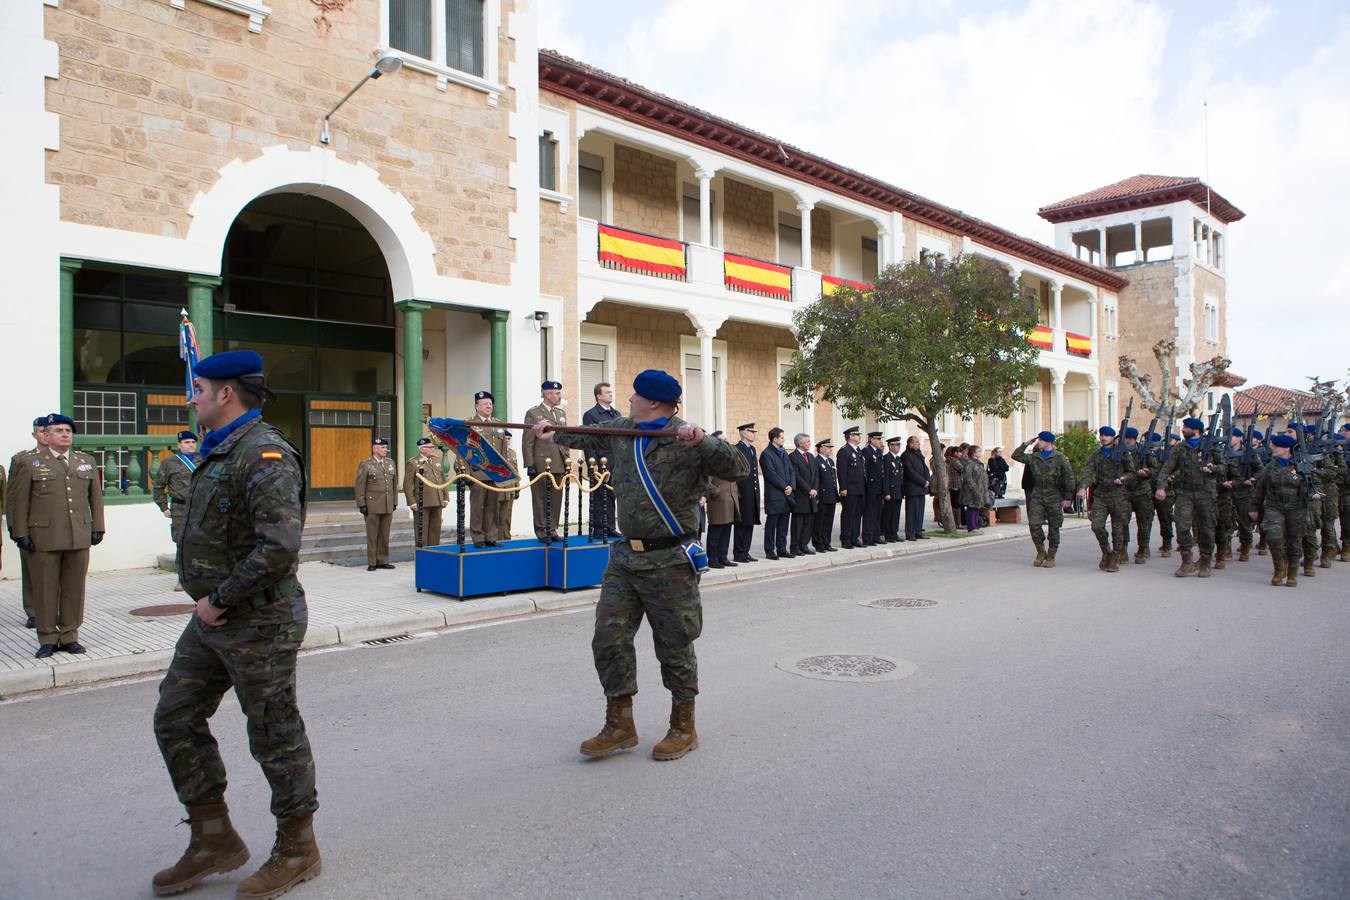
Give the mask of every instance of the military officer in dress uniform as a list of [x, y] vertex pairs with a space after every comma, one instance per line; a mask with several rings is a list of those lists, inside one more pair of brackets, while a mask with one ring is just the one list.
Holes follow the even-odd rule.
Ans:
[[864, 546], [873, 546], [881, 541], [881, 512], [884, 500], [882, 432], [868, 432], [868, 445], [861, 450], [865, 465], [865, 486], [862, 522], [862, 542]]
[[[554, 487], [549, 479], [542, 479], [531, 487], [535, 538], [544, 543], [561, 541], [557, 530], [560, 524], [564, 485]], [[535, 441], [532, 432], [528, 431], [524, 435], [523, 454], [528, 477], [533, 480], [539, 472], [548, 471], [554, 479], [561, 481], [566, 471], [567, 453], [555, 443]], [[566, 415], [560, 404], [563, 385], [556, 381], [544, 381], [541, 386], [542, 402], [526, 412], [524, 422], [530, 424], [544, 420], [563, 427], [567, 424]]]
[[105, 532], [102, 485], [98, 465], [92, 456], [72, 449], [75, 427], [73, 419], [54, 412], [46, 417], [47, 447], [22, 461], [10, 489], [14, 493], [11, 526], [16, 543], [31, 554], [34, 611], [39, 643], [36, 658], [50, 657], [57, 649], [78, 655], [86, 651], [77, 638], [83, 619], [90, 546], [100, 544]]
[[226, 770], [207, 722], [232, 687], [247, 722], [249, 748], [271, 787], [271, 811], [277, 822], [275, 844], [264, 865], [237, 885], [236, 898], [273, 898], [320, 873], [321, 859], [312, 828], [317, 807], [314, 760], [296, 700], [296, 659], [307, 628], [307, 603], [296, 574], [305, 512], [305, 469], [301, 455], [277, 429], [261, 420], [261, 406], [273, 396], [264, 382], [262, 357], [252, 351], [229, 351], [199, 361], [194, 384], [198, 422], [210, 430], [201, 446], [202, 456], [192, 480], [177, 561], [180, 582], [197, 603], [161, 684], [154, 719], [155, 735], [178, 798], [186, 808], [191, 829], [189, 845], [178, 862], [153, 876], [153, 892], [163, 896], [188, 890], [213, 873], [232, 871], [248, 861], [249, 850], [231, 824], [225, 800]]
[[[498, 546], [499, 534], [498, 516], [500, 505], [500, 495], [479, 485], [476, 479], [469, 482], [470, 508], [470, 529], [473, 547]], [[482, 439], [500, 454], [504, 448], [504, 430], [475, 423], [492, 423], [501, 421], [493, 417], [494, 397], [491, 392], [484, 390], [474, 394], [475, 413], [465, 420]], [[463, 465], [457, 461], [457, 471], [463, 472]]]
[[861, 535], [863, 508], [867, 483], [866, 474], [866, 463], [859, 446], [861, 442], [860, 427], [854, 426], [844, 430], [845, 443], [838, 453], [837, 468], [839, 495], [843, 500], [840, 528], [841, 546], [845, 548], [859, 548], [863, 546]]
[[749, 555], [755, 526], [760, 525], [761, 490], [758, 466], [758, 456], [753, 445], [757, 434], [755, 423], [749, 422], [738, 426], [739, 439], [735, 446], [746, 461], [749, 474], [737, 481], [739, 494], [737, 506], [737, 514], [733, 530], [733, 561], [740, 563], [753, 563], [759, 560]]
[[[156, 473], [153, 484], [153, 495], [154, 501], [171, 523], [171, 537], [176, 546], [180, 542], [187, 495], [192, 475], [196, 468], [197, 435], [189, 430], [179, 431], [176, 452], [164, 459]], [[176, 584], [174, 589], [181, 592], [182, 586]]]
[[906, 538], [900, 533], [903, 507], [903, 465], [901, 455], [903, 438], [898, 435], [887, 440], [887, 452], [882, 456], [883, 472], [883, 504], [881, 514], [881, 538], [883, 542], [902, 542]]
[[426, 484], [419, 476], [438, 484], [444, 481], [438, 450], [431, 438], [423, 436], [417, 440], [418, 454], [407, 461], [403, 486], [405, 498], [415, 519], [420, 517], [419, 526], [421, 546], [429, 547], [440, 545], [443, 511], [448, 504], [448, 497], [446, 489]]
[[513, 474], [511, 478], [499, 484], [500, 488], [516, 488], [509, 492], [497, 493], [498, 501], [498, 540], [503, 541], [511, 540], [512, 520], [512, 510], [519, 497], [520, 467], [517, 455], [511, 445], [512, 433], [504, 430], [502, 434], [503, 454]]
[[817, 469], [818, 491], [818, 507], [813, 530], [813, 546], [819, 552], [836, 552], [837, 548], [832, 545], [835, 512], [839, 497], [839, 489], [831, 439], [825, 438], [815, 443], [816, 450], [815, 463]]
[[392, 516], [398, 504], [398, 481], [396, 464], [388, 459], [389, 443], [386, 438], [376, 438], [372, 444], [372, 456], [361, 462], [356, 472], [355, 494], [356, 503], [366, 522], [368, 571], [396, 568], [389, 560], [389, 545]]
[[[12, 539], [14, 522], [12, 485], [14, 476], [25, 459], [41, 452], [47, 445], [46, 430], [46, 414], [33, 419], [32, 432], [35, 443], [33, 448], [20, 451], [12, 456], [8, 470], [11, 490], [7, 492], [4, 501], [4, 509]], [[36, 628], [35, 609], [33, 605], [33, 592], [30, 553], [20, 547], [20, 557], [22, 588], [22, 605], [26, 619], [25, 628]]]

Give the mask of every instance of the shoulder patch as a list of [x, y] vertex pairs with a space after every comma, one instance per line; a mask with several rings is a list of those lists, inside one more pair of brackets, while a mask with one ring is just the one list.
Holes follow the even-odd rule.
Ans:
[[281, 451], [273, 450], [265, 450], [260, 455], [260, 459], [265, 460], [280, 460], [284, 457]]

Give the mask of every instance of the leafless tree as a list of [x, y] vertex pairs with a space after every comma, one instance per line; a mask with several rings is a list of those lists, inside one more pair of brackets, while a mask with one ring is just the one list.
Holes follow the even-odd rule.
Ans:
[[1143, 405], [1161, 419], [1174, 420], [1193, 414], [1198, 408], [1201, 398], [1228, 370], [1232, 361], [1219, 355], [1202, 362], [1191, 363], [1189, 369], [1192, 377], [1181, 380], [1184, 390], [1179, 392], [1174, 388], [1173, 363], [1177, 349], [1175, 340], [1166, 339], [1156, 342], [1152, 349], [1160, 368], [1161, 380], [1155, 390], [1152, 374], [1139, 372], [1137, 362], [1129, 356], [1119, 357], [1120, 374], [1128, 380], [1140, 397]]

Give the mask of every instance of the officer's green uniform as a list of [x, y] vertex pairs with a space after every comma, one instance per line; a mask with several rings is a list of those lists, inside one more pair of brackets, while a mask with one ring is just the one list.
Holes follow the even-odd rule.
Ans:
[[[12, 539], [14, 530], [14, 494], [12, 487], [14, 476], [29, 458], [37, 454], [43, 448], [39, 446], [30, 450], [20, 451], [12, 456], [8, 468], [10, 484], [4, 499], [4, 513]], [[26, 617], [35, 618], [33, 602], [33, 588], [31, 562], [31, 552], [20, 548], [22, 607]]]
[[227, 774], [208, 724], [224, 693], [233, 687], [247, 721], [250, 749], [272, 788], [271, 812], [280, 820], [298, 819], [317, 810], [314, 761], [296, 700], [296, 662], [308, 620], [306, 598], [296, 574], [305, 510], [304, 466], [299, 452], [254, 410], [220, 431], [228, 432], [214, 447], [209, 436], [202, 446], [203, 457], [191, 482], [177, 564], [180, 583], [194, 600], [209, 597], [226, 611], [223, 624], [208, 628], [194, 613], [177, 644], [174, 657], [162, 682], [154, 720], [155, 734], [180, 801], [189, 807], [223, 802]]
[[388, 566], [390, 534], [393, 514], [398, 505], [398, 490], [397, 467], [393, 460], [386, 457], [382, 459], [372, 455], [358, 465], [355, 481], [355, 501], [358, 508], [364, 510], [367, 540], [368, 566]]
[[1290, 576], [1295, 575], [1299, 563], [1302, 540], [1305, 528], [1310, 490], [1306, 480], [1296, 470], [1291, 460], [1277, 458], [1270, 461], [1258, 475], [1253, 490], [1253, 504], [1260, 517], [1261, 526], [1278, 575], [1282, 565]]
[[413, 513], [415, 519], [420, 517], [422, 547], [438, 546], [441, 542], [443, 511], [448, 502], [448, 489], [430, 486], [416, 476], [420, 476], [439, 485], [445, 480], [440, 461], [434, 457], [429, 458], [420, 453], [406, 462], [403, 489], [409, 507], [419, 506], [419, 510]]
[[[560, 529], [564, 491], [546, 486], [548, 480], [542, 479], [531, 487], [534, 533], [539, 541], [546, 542]], [[525, 431], [523, 441], [522, 456], [528, 477], [533, 478], [537, 473], [547, 471], [556, 479], [561, 479], [567, 467], [567, 454], [552, 442], [535, 440], [532, 431]], [[523, 423], [532, 424], [538, 421], [549, 421], [556, 425], [567, 426], [566, 413], [561, 406], [550, 407], [542, 402], [526, 412]]]
[[[497, 494], [499, 499], [498, 514], [498, 540], [507, 541], [511, 539], [512, 523], [512, 512], [515, 502], [519, 497], [519, 490]], [[513, 474], [511, 478], [501, 482], [499, 486], [503, 488], [514, 487], [518, 488], [520, 483], [520, 468], [517, 456], [513, 448], [506, 447], [503, 454]]]
[[1072, 498], [1076, 485], [1076, 481], [1067, 458], [1058, 450], [1030, 455], [1025, 451], [1035, 438], [1023, 442], [1013, 451], [1012, 459], [1032, 468], [1034, 487], [1027, 500], [1029, 530], [1038, 551], [1046, 542], [1045, 530], [1048, 525], [1049, 549], [1056, 552], [1060, 542], [1060, 532], [1063, 522], [1063, 502]]
[[[676, 701], [691, 700], [698, 694], [697, 663], [693, 645], [703, 626], [698, 577], [679, 543], [675, 542], [643, 486], [635, 463], [636, 437], [554, 433], [553, 438], [560, 446], [586, 451], [588, 457], [607, 457], [616, 497], [619, 526], [626, 539], [615, 543], [604, 575], [592, 646], [596, 669], [608, 698], [636, 694], [638, 687], [634, 637], [645, 614], [651, 628], [664, 682]], [[689, 448], [668, 437], [651, 439], [644, 458], [660, 493], [686, 536], [696, 535], [698, 502], [710, 476], [735, 481], [750, 474], [744, 456], [730, 444], [707, 435], [700, 444]], [[634, 429], [637, 423], [624, 416], [604, 423], [601, 427]], [[675, 431], [685, 422], [673, 416], [663, 428]], [[658, 549], [644, 549], [653, 541]]]
[[[489, 542], [497, 543], [499, 528], [498, 524], [499, 494], [479, 485], [480, 479], [475, 478], [469, 485], [470, 510], [469, 514], [471, 538], [474, 546], [481, 546]], [[464, 420], [480, 438], [500, 454], [504, 448], [503, 432], [500, 428], [484, 427], [481, 423], [496, 423], [502, 421], [492, 416], [482, 417], [476, 413]], [[464, 472], [461, 462], [456, 459], [456, 472]], [[542, 484], [536, 486], [531, 490], [542, 490]]]
[[1160, 473], [1160, 485], [1172, 477], [1168, 493], [1176, 492], [1175, 514], [1178, 546], [1185, 560], [1194, 548], [1198, 543], [1201, 568], [1207, 568], [1215, 547], [1215, 537], [1217, 494], [1217, 482], [1227, 468], [1211, 454], [1209, 459], [1201, 460], [1195, 446], [1200, 439], [1195, 437], [1195, 445], [1186, 440], [1172, 448]]
[[[1103, 568], [1111, 564], [1106, 555], [1114, 552], [1116, 564], [1126, 554], [1128, 543], [1128, 528], [1130, 508], [1126, 494], [1128, 486], [1135, 480], [1132, 456], [1122, 448], [1112, 447], [1095, 451], [1088, 458], [1078, 487], [1092, 489], [1091, 525], [1103, 555]], [[1108, 539], [1106, 524], [1108, 517], [1111, 521], [1111, 534]]]
[[[1155, 511], [1154, 463], [1146, 445], [1137, 440], [1125, 444], [1124, 449], [1130, 456], [1130, 464], [1136, 475], [1125, 488], [1127, 507], [1126, 553], [1128, 550], [1128, 514], [1132, 514], [1135, 522], [1136, 546], [1135, 563], [1141, 563], [1151, 555], [1151, 537]], [[1147, 470], [1147, 474], [1139, 474], [1142, 470]]]
[[153, 485], [153, 493], [154, 501], [161, 510], [171, 512], [171, 535], [175, 545], [180, 541], [185, 513], [185, 505], [195, 463], [186, 462], [180, 454], [174, 453], [165, 459], [156, 474]]

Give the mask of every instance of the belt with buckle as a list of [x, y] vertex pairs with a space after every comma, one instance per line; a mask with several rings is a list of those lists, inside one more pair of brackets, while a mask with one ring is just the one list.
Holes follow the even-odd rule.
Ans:
[[633, 551], [640, 553], [672, 548], [680, 545], [686, 540], [693, 536], [687, 534], [678, 536], [670, 536], [645, 540], [630, 538], [627, 541]]

